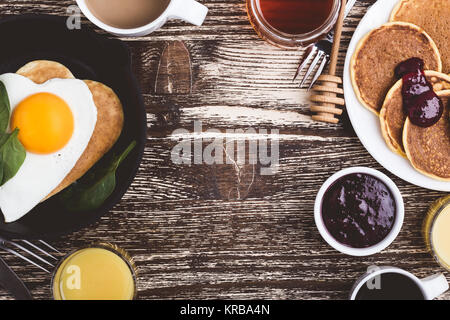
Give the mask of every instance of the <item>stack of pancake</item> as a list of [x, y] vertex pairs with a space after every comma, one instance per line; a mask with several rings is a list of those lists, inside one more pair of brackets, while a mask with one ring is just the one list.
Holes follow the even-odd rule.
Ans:
[[[404, 157], [408, 158], [415, 169], [426, 175], [439, 180], [450, 181], [450, 121], [449, 117], [450, 89], [450, 52], [450, 39], [448, 35], [448, 28], [450, 24], [450, 0], [401, 0], [392, 12], [390, 22], [370, 32], [360, 41], [352, 58], [351, 67], [351, 76], [354, 89], [361, 103], [380, 118], [381, 128], [384, 139], [391, 150]], [[403, 111], [402, 80], [397, 80], [394, 73], [395, 67], [400, 63], [412, 57], [421, 58], [425, 64], [425, 76], [433, 86], [434, 90], [443, 102], [445, 107], [444, 114], [438, 123], [428, 128], [419, 127], [411, 123]]]

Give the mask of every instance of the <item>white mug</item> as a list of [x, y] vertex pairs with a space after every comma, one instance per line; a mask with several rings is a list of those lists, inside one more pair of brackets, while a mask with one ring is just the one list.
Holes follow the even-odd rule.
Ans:
[[365, 285], [368, 280], [372, 279], [377, 276], [386, 273], [396, 273], [401, 274], [413, 280], [420, 289], [423, 295], [425, 300], [432, 300], [436, 298], [445, 292], [449, 289], [449, 285], [447, 281], [445, 276], [441, 273], [433, 275], [423, 279], [418, 278], [409, 272], [399, 268], [386, 266], [381, 267], [377, 267], [373, 266], [363, 276], [359, 278], [353, 287], [350, 294], [350, 300], [355, 300], [358, 292], [364, 284]]
[[147, 35], [159, 29], [170, 19], [180, 19], [192, 24], [199, 26], [202, 25], [208, 12], [208, 8], [195, 0], [171, 0], [165, 11], [156, 19], [150, 23], [137, 28], [129, 29], [123, 29], [110, 26], [101, 21], [91, 12], [86, 4], [86, 0], [76, 0], [79, 7], [85, 16], [94, 24], [100, 28], [115, 35], [128, 37], [141, 36]]

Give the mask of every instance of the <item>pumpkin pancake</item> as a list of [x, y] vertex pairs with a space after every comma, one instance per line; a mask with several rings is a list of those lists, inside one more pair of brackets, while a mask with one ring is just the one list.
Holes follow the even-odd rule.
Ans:
[[[45, 200], [60, 192], [80, 178], [98, 161], [106, 154], [115, 143], [120, 136], [123, 126], [124, 120], [123, 107], [119, 99], [112, 89], [101, 83], [89, 80], [84, 80], [92, 93], [94, 102], [97, 108], [97, 122], [93, 133], [88, 145], [75, 165], [59, 186], [49, 194]], [[39, 83], [43, 83], [53, 78], [57, 73], [61, 79], [65, 75], [66, 78], [72, 78], [70, 71], [63, 73], [62, 71], [67, 68], [62, 65], [49, 61], [45, 64], [32, 62], [18, 70], [31, 79], [39, 81]], [[51, 66], [47, 69], [43, 65]]]
[[122, 105], [119, 99], [112, 89], [101, 83], [89, 80], [85, 80], [93, 96], [94, 102], [97, 107], [97, 122], [92, 136], [85, 150], [82, 155], [78, 160], [75, 166], [56, 189], [49, 194], [46, 199], [47, 199], [63, 190], [79, 179], [112, 148], [119, 137], [122, 131], [124, 121], [124, 117]]
[[422, 29], [410, 23], [398, 22], [384, 24], [380, 27], [369, 32], [359, 43], [352, 58], [350, 68], [351, 76], [353, 87], [358, 98], [363, 105], [377, 115], [382, 107], [386, 94], [396, 81], [394, 73], [395, 67], [401, 62], [413, 57], [421, 58], [425, 64], [425, 69], [440, 71], [442, 70], [442, 64], [439, 52], [434, 42], [428, 34]]
[[444, 113], [439, 122], [432, 126], [427, 128], [422, 128], [411, 123], [409, 119], [406, 119], [403, 136], [403, 142], [407, 156], [414, 168], [424, 174], [433, 178], [444, 181], [450, 181], [450, 121], [449, 116], [450, 109], [449, 105], [450, 101], [450, 90], [445, 90], [437, 93], [442, 100], [444, 105]]
[[[391, 150], [405, 157], [406, 155], [403, 145], [403, 134], [404, 124], [406, 120], [406, 116], [403, 110], [403, 100], [401, 91], [402, 89], [402, 80], [398, 80], [390, 90], [386, 96], [383, 106], [380, 112], [380, 120], [383, 137]], [[433, 90], [436, 92], [444, 90], [450, 90], [450, 76], [445, 74], [434, 71], [425, 71], [425, 75], [427, 79], [433, 86]]]
[[29, 63], [20, 68], [16, 73], [23, 76], [28, 78], [37, 84], [41, 84], [45, 82], [50, 79], [56, 78], [65, 79], [74, 79], [73, 75], [69, 69], [63, 65], [57, 62], [45, 60], [37, 60]]
[[450, 0], [401, 0], [391, 13], [390, 21], [399, 21], [410, 22], [422, 28], [432, 37], [441, 53], [443, 68], [443, 73], [450, 73], [450, 39], [448, 34], [448, 30], [450, 25]]

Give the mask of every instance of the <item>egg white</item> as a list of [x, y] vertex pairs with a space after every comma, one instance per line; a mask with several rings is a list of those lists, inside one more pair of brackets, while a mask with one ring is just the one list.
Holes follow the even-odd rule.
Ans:
[[0, 188], [0, 208], [7, 223], [17, 221], [29, 212], [52, 192], [63, 180], [72, 169], [85, 150], [92, 136], [97, 120], [97, 109], [94, 103], [92, 95], [88, 87], [83, 81], [75, 79], [52, 79], [41, 85], [36, 84], [27, 78], [16, 74], [9, 73], [0, 75], [0, 80], [4, 83], [8, 93], [11, 107], [11, 115], [19, 103], [30, 95], [42, 92], [52, 93], [63, 99], [72, 111], [74, 119], [74, 129], [72, 137], [64, 148], [52, 154], [35, 154], [27, 151], [25, 160], [17, 174]]

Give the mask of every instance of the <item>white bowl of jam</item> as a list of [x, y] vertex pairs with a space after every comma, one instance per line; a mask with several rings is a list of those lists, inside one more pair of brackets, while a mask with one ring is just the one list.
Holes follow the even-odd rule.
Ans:
[[365, 167], [352, 167], [340, 171], [331, 176], [321, 187], [316, 198], [314, 212], [316, 225], [323, 239], [331, 246], [342, 253], [353, 256], [368, 256], [382, 251], [392, 243], [400, 232], [404, 218], [404, 205], [402, 196], [398, 188], [390, 178], [377, 170]]

